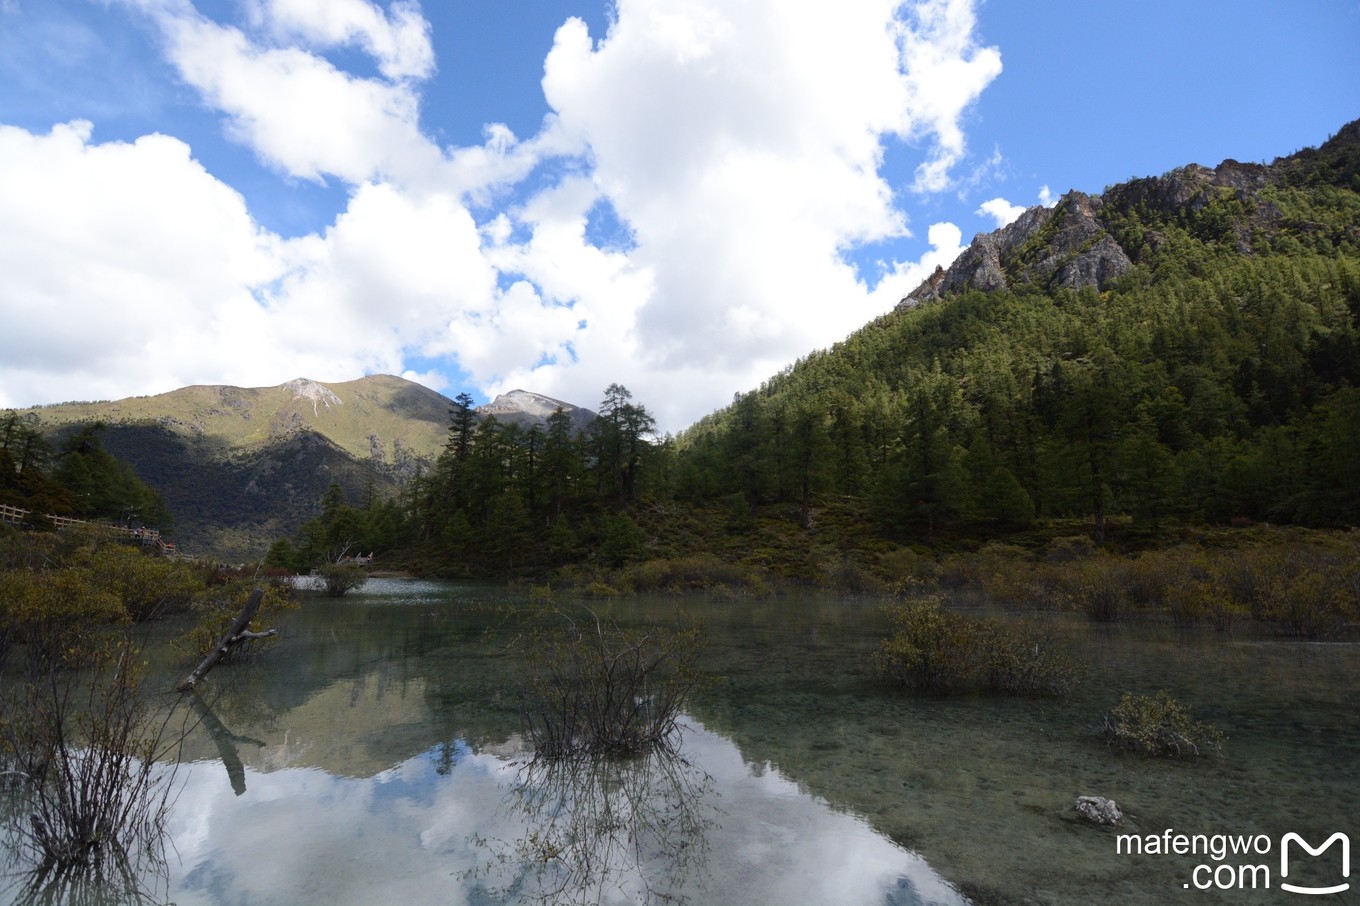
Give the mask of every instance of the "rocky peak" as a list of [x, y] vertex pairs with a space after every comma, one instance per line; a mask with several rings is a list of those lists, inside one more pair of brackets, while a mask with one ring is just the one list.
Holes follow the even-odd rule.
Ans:
[[343, 405], [341, 399], [332, 391], [320, 383], [304, 378], [299, 378], [287, 382], [282, 386], [287, 390], [292, 392], [294, 400], [311, 401], [314, 414], [319, 414], [319, 408], [322, 404], [327, 408]]
[[[1193, 163], [1156, 177], [1131, 180], [1094, 197], [1077, 191], [1068, 192], [1053, 208], [1032, 207], [1011, 224], [989, 234], [979, 234], [948, 269], [939, 269], [898, 303], [901, 308], [929, 302], [963, 290], [997, 291], [1029, 284], [1047, 289], [1092, 287], [1103, 291], [1111, 281], [1127, 272], [1146, 249], [1156, 249], [1164, 237], [1151, 227], [1131, 237], [1118, 226], [1131, 215], [1147, 224], [1148, 219], [1193, 224], [1212, 203], [1227, 198], [1245, 202], [1228, 220], [1200, 227], [1218, 230], [1214, 240], [1232, 242], [1241, 253], [1250, 254], [1258, 233], [1277, 226], [1281, 215], [1273, 204], [1260, 198], [1261, 190], [1276, 184], [1319, 179], [1360, 187], [1360, 121], [1349, 123], [1320, 148], [1306, 150], [1266, 165], [1225, 160], [1213, 169]], [[1128, 248], [1120, 244], [1120, 236], [1131, 242]]]
[[593, 412], [571, 404], [533, 392], [517, 389], [500, 395], [489, 403], [478, 407], [475, 411], [484, 416], [494, 416], [498, 421], [516, 423], [527, 426], [535, 424], [543, 425], [559, 407], [570, 416], [574, 427], [579, 431], [596, 416]]
[[902, 301], [903, 306], [929, 301], [969, 288], [991, 291], [1007, 289], [1018, 283], [1077, 288], [1090, 285], [1100, 288], [1132, 267], [1132, 261], [1099, 221], [1103, 200], [1072, 190], [1051, 209], [1038, 206], [1028, 209], [1010, 225], [989, 234], [979, 234], [948, 270], [940, 269]]

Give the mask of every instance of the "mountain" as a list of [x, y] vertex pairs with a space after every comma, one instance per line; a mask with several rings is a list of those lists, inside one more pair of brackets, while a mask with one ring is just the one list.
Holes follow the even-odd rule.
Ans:
[[989, 292], [1022, 287], [1050, 290], [1092, 288], [1104, 292], [1139, 262], [1154, 259], [1169, 238], [1159, 225], [1169, 223], [1188, 228], [1194, 237], [1228, 246], [1242, 256], [1270, 253], [1290, 233], [1336, 246], [1353, 245], [1360, 238], [1353, 223], [1340, 224], [1334, 231], [1289, 205], [1289, 190], [1333, 184], [1336, 188], [1356, 192], [1360, 160], [1360, 123], [1357, 119], [1321, 147], [1262, 165], [1226, 160], [1213, 169], [1193, 163], [1158, 177], [1138, 179], [1110, 188], [1099, 197], [1072, 190], [1051, 208], [1033, 206], [1008, 226], [988, 234], [979, 234], [947, 270], [940, 268], [899, 303], [904, 308], [971, 289]]
[[326, 383], [300, 378], [275, 387], [192, 386], [162, 394], [107, 402], [67, 403], [34, 408], [46, 431], [59, 434], [85, 422], [104, 422], [103, 445], [113, 455], [128, 462], [140, 478], [159, 493], [176, 520], [174, 534], [183, 550], [235, 560], [258, 556], [274, 539], [291, 534], [312, 515], [331, 480], [339, 483], [350, 500], [358, 504], [371, 494], [394, 494], [400, 482], [433, 463], [445, 441], [451, 402], [440, 394], [396, 376], [377, 375], [342, 383]]
[[858, 501], [879, 531], [900, 540], [947, 536], [989, 537], [1021, 531], [1038, 519], [1079, 519], [1099, 542], [1115, 523], [1148, 539], [1175, 522], [1267, 522], [1345, 527], [1360, 520], [1360, 308], [1360, 121], [1347, 125], [1323, 145], [1263, 164], [1192, 165], [1110, 187], [1098, 195], [1070, 192], [1053, 208], [1031, 208], [1008, 227], [977, 237], [949, 268], [938, 270], [895, 308], [829, 349], [814, 352], [677, 437], [681, 496], [741, 495], [751, 513], [769, 503], [797, 512], [806, 527], [818, 498]]
[[488, 404], [476, 408], [477, 413], [484, 416], [494, 416], [499, 422], [518, 425], [522, 427], [545, 426], [549, 417], [559, 408], [570, 416], [574, 432], [580, 433], [597, 417], [593, 411], [532, 392], [517, 389], [498, 396]]

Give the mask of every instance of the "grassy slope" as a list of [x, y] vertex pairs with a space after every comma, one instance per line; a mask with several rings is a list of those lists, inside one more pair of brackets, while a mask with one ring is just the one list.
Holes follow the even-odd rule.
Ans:
[[65, 403], [33, 409], [46, 425], [58, 426], [100, 419], [110, 425], [155, 423], [183, 436], [211, 438], [232, 454], [254, 449], [307, 429], [321, 435], [353, 457], [366, 460], [380, 447], [382, 461], [392, 465], [397, 445], [420, 457], [435, 457], [446, 436], [448, 399], [417, 384], [394, 376], [378, 375], [342, 383], [318, 385], [338, 397], [341, 403], [329, 405], [300, 396], [286, 385], [264, 388], [243, 388], [209, 385], [191, 386], [163, 394], [114, 401]]

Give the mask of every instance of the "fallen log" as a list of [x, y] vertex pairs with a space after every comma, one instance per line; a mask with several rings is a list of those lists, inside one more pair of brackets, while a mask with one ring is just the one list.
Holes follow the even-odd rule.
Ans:
[[254, 618], [260, 606], [264, 594], [263, 590], [257, 588], [252, 592], [248, 601], [218, 644], [203, 660], [198, 667], [175, 687], [175, 691], [182, 693], [193, 690], [198, 682], [236, 645], [243, 641], [266, 638], [276, 635], [277, 631], [273, 629], [258, 633], [245, 629]]

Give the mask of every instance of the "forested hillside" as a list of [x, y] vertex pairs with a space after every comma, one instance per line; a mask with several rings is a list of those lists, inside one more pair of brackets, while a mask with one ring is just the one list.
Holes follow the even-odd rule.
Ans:
[[1015, 527], [1043, 517], [1086, 516], [1099, 540], [1111, 514], [1127, 514], [1146, 527], [1168, 520], [1264, 520], [1326, 526], [1354, 525], [1360, 514], [1360, 196], [1360, 125], [1352, 124], [1325, 146], [1263, 167], [1226, 163], [1214, 171], [1193, 167], [1115, 187], [1098, 199], [1070, 194], [1045, 218], [978, 240], [949, 273], [940, 273], [898, 308], [831, 349], [808, 357], [690, 429], [679, 440], [679, 495], [694, 498], [742, 492], [753, 504], [837, 494], [866, 498], [879, 528], [900, 537], [928, 537], [943, 526]]
[[[1083, 525], [1093, 541], [1155, 545], [1186, 525], [1266, 522], [1342, 528], [1360, 520], [1360, 126], [1353, 123], [1326, 145], [1264, 166], [1226, 162], [1214, 170], [1195, 166], [1113, 187], [1097, 198], [1071, 192], [1053, 209], [1032, 209], [1007, 229], [979, 238], [949, 271], [940, 271], [897, 308], [830, 349], [810, 355], [674, 438], [657, 439], [647, 407], [617, 383], [606, 390], [596, 421], [581, 433], [561, 411], [540, 428], [475, 418], [468, 396], [460, 397], [437, 465], [405, 486], [397, 529], [391, 505], [354, 508], [331, 495], [325, 517], [310, 522], [288, 555], [315, 560], [353, 540], [365, 549], [394, 542], [419, 569], [504, 576], [568, 567], [585, 579], [631, 563], [687, 560], [700, 573], [731, 563], [811, 581], [880, 561], [895, 545], [965, 547], [996, 538], [1051, 537]], [[673, 570], [657, 581], [682, 585], [688, 580]]]

